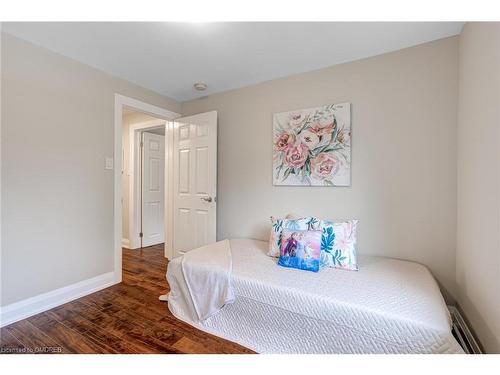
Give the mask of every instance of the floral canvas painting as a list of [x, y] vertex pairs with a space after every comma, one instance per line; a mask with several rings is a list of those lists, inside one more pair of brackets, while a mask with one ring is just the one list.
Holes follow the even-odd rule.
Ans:
[[274, 114], [273, 125], [273, 185], [328, 186], [350, 186], [351, 145], [351, 128], [350, 103], [328, 105], [321, 107]]

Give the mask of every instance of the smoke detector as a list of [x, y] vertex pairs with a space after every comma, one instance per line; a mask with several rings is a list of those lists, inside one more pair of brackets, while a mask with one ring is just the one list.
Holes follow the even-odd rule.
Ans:
[[207, 89], [207, 85], [205, 83], [201, 82], [198, 82], [193, 85], [193, 86], [195, 90], [199, 91], [203, 91]]

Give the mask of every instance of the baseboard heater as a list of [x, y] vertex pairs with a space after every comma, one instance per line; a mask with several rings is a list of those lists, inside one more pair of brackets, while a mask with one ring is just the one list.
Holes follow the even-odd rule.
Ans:
[[454, 306], [448, 305], [448, 309], [450, 313], [452, 320], [452, 333], [458, 342], [467, 354], [484, 354], [480, 346], [462, 316], [459, 310]]

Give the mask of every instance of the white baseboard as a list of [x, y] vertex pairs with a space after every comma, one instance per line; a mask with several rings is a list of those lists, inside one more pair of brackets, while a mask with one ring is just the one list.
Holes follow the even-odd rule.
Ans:
[[114, 272], [110, 272], [83, 281], [23, 300], [1, 307], [0, 308], [0, 327], [2, 327], [45, 311], [63, 304], [113, 285], [118, 282]]
[[130, 241], [128, 239], [122, 238], [122, 239], [121, 243], [123, 248], [125, 248], [129, 249], [130, 247]]

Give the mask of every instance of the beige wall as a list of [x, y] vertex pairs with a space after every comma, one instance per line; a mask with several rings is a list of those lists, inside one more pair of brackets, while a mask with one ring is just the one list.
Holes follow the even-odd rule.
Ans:
[[[451, 293], [455, 293], [456, 195], [457, 54], [458, 38], [454, 37], [379, 56], [268, 82], [183, 103], [183, 116], [216, 109], [219, 115], [218, 176], [218, 238], [236, 237], [269, 238], [269, 215], [283, 215], [289, 212], [335, 219], [360, 218], [359, 237], [359, 253], [381, 255], [414, 260], [427, 265], [438, 279]], [[352, 102], [352, 186], [347, 188], [311, 187], [273, 187], [272, 182], [272, 114], [278, 112], [342, 102]]]
[[467, 23], [460, 37], [459, 52], [458, 170], [458, 209], [457, 258], [456, 262], [459, 303], [487, 351], [500, 353], [500, 153], [500, 24]]
[[2, 306], [108, 272], [113, 271], [113, 171], [103, 169], [105, 156], [114, 156], [114, 93], [123, 94], [180, 113], [179, 103], [127, 82], [113, 77], [80, 63], [2, 33], [2, 137], [1, 141], [2, 163]]
[[124, 157], [122, 180], [122, 197], [123, 201], [122, 210], [122, 239], [129, 241], [129, 219], [130, 211], [129, 213], [130, 179], [130, 142], [129, 131], [131, 125], [143, 122], [157, 120], [156, 118], [140, 112], [132, 112], [123, 115], [122, 126], [123, 124], [122, 142], [122, 146]]

